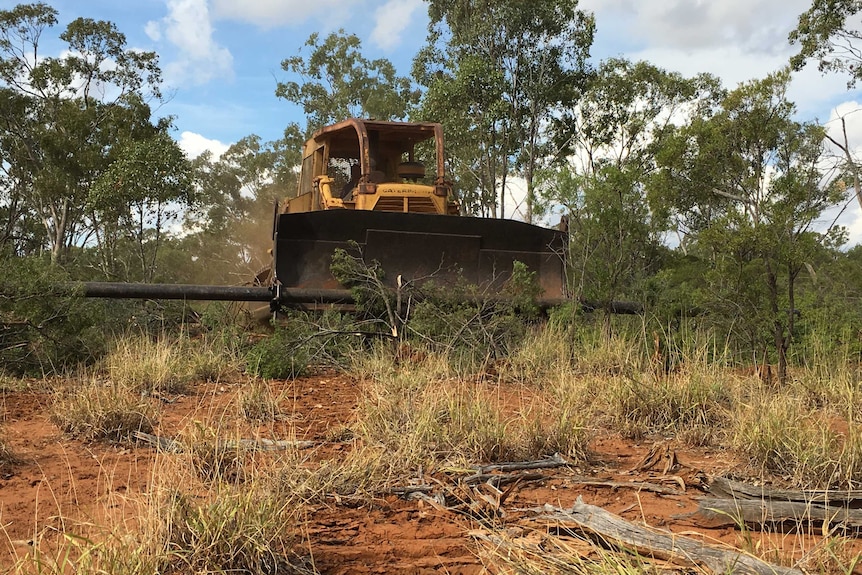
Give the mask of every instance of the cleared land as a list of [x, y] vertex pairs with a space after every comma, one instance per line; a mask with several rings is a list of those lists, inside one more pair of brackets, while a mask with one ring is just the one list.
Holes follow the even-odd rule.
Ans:
[[[787, 567], [799, 567], [811, 572], [838, 572], [848, 567], [860, 573], [858, 541], [816, 525], [801, 525], [781, 533], [723, 524], [713, 528], [696, 511], [710, 476], [725, 476], [760, 483], [750, 464], [717, 447], [692, 448], [654, 434], [635, 441], [604, 429], [589, 429], [587, 457], [568, 466], [521, 470], [457, 468], [445, 465], [389, 473], [385, 480], [353, 491], [333, 485], [307, 489], [302, 502], [296, 503], [291, 539], [294, 568], [323, 573], [498, 573], [529, 554], [562, 554], [602, 560], [598, 548], [542, 516], [539, 509], [547, 504], [568, 510], [579, 498], [638, 525], [645, 525], [743, 551]], [[59, 382], [33, 381], [2, 393], [2, 417], [5, 443], [15, 458], [0, 467], [0, 521], [3, 527], [2, 565], [7, 569], [32, 553], [37, 544], [53, 559], [86, 548], [69, 544], [68, 535], [84, 536], [88, 542], [111, 541], [144, 529], [152, 518], [140, 512], [188, 454], [179, 449], [160, 451], [145, 443], [86, 442], [66, 436], [52, 420], [51, 412]], [[188, 430], [217, 430], [221, 439], [303, 440], [287, 450], [246, 452], [231, 471], [236, 489], [255, 482], [256, 470], [288, 464], [313, 470], [347, 460], [362, 442], [348, 431], [354, 423], [365, 382], [362, 378], [326, 371], [292, 381], [269, 381], [264, 392], [276, 401], [270, 417], [240, 417], [238, 409], [248, 405], [248, 380], [194, 383], [181, 393], [167, 393], [147, 399], [158, 404], [160, 414], [153, 435], [182, 440], [189, 451], [195, 440], [205, 444], [209, 431], [195, 435]], [[513, 383], [495, 383], [499, 407], [512, 414], [535, 402], [537, 390]], [[227, 473], [216, 481], [182, 485], [195, 501], [209, 501], [208, 489], [219, 489]], [[498, 491], [483, 481], [466, 480], [479, 471], [506, 477], [492, 481]], [[661, 569], [683, 569], [663, 560], [657, 563]], [[781, 478], [770, 477], [771, 487], [781, 487]]]

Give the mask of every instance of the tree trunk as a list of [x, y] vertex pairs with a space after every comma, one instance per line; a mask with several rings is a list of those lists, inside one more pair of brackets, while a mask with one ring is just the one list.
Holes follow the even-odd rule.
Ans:
[[785, 385], [787, 378], [787, 340], [785, 332], [785, 327], [781, 321], [778, 300], [778, 288], [776, 275], [773, 271], [771, 266], [767, 266], [767, 279], [770, 298], [770, 307], [773, 320], [773, 338], [778, 357], [777, 376], [779, 385]]

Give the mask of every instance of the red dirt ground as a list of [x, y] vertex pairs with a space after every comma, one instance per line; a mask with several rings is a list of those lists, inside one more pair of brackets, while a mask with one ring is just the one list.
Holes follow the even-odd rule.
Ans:
[[[121, 511], [124, 497], [146, 490], [157, 454], [147, 446], [130, 448], [101, 443], [88, 444], [64, 437], [48, 417], [52, 394], [35, 389], [4, 393], [0, 400], [0, 429], [19, 462], [0, 466], [0, 523], [4, 536], [0, 542], [0, 568], [5, 568], [27, 552], [32, 541], [53, 532], [74, 531], [78, 521], [98, 523], [108, 507]], [[703, 475], [744, 474], [744, 464], [723, 451], [711, 449], [691, 450], [672, 445], [682, 466], [673, 472], [686, 482], [686, 494], [669, 496], [627, 488], [589, 487], [574, 483], [576, 475], [614, 482], [645, 481], [661, 483], [661, 471], [629, 472], [661, 437], [635, 444], [607, 434], [597, 434], [591, 445], [591, 461], [579, 467], [544, 470], [545, 479], [520, 485], [505, 505], [507, 527], [530, 526], [531, 508], [548, 503], [567, 508], [580, 496], [587, 503], [600, 506], [628, 520], [737, 546], [765, 550], [781, 549], [784, 556], [798, 558], [822, 539], [815, 535], [744, 533], [728, 528], [708, 530], [690, 518], [679, 517], [696, 510]], [[485, 572], [470, 532], [481, 527], [476, 521], [423, 502], [387, 496], [358, 507], [334, 500], [306, 508], [306, 534], [315, 567], [325, 574], [422, 573], [477, 574]], [[262, 437], [309, 439], [319, 444], [313, 457], [330, 458], [349, 446], [327, 442], [327, 430], [350, 422], [359, 392], [357, 380], [340, 374], [322, 374], [293, 381], [272, 383], [282, 395], [289, 418], [257, 430]], [[204, 384], [164, 405], [159, 434], [169, 436], [192, 418], [229, 416], [228, 407], [238, 391], [238, 385]]]

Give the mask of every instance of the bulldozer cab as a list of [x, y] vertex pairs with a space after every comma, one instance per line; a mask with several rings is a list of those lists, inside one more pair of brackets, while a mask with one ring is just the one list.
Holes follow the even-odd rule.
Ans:
[[297, 196], [287, 201], [280, 211], [284, 214], [334, 209], [343, 209], [451, 214], [457, 213], [458, 207], [451, 196], [451, 185], [445, 180], [442, 127], [436, 123], [411, 123], [350, 119], [317, 131], [305, 144]]

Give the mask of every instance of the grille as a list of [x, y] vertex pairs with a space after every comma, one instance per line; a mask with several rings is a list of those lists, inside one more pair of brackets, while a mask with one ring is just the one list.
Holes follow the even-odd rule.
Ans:
[[418, 213], [436, 213], [437, 211], [433, 202], [430, 198], [418, 197], [420, 198], [407, 198], [407, 210], [404, 209], [404, 198], [398, 197], [380, 197], [374, 207], [374, 211], [404, 212], [403, 211]]

